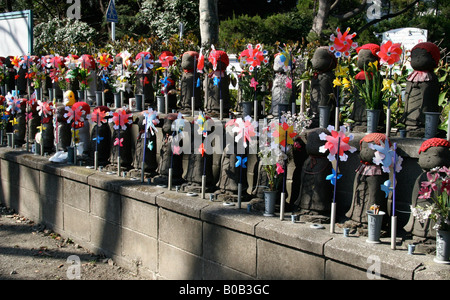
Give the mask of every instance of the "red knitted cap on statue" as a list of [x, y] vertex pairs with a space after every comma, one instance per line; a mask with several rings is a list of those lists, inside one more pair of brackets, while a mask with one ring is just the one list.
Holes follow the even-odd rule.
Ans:
[[428, 148], [433, 147], [449, 147], [450, 149], [450, 143], [448, 140], [440, 138], [432, 138], [423, 142], [418, 152], [420, 155], [420, 153], [426, 151]]
[[438, 47], [434, 43], [428, 42], [424, 42], [416, 45], [411, 49], [411, 52], [418, 48], [423, 49], [424, 49], [429, 53], [430, 53], [436, 64], [436, 66], [438, 66], [440, 58], [440, 51]]
[[370, 50], [375, 57], [379, 58], [377, 54], [380, 50], [380, 46], [376, 44], [370, 43], [357, 48], [356, 51], [358, 54], [359, 52], [359, 51], [363, 49]]
[[212, 50], [210, 54], [208, 60], [214, 65], [218, 63], [219, 61], [223, 63], [226, 68], [229, 64], [229, 58], [226, 52], [225, 52], [221, 50]]
[[[375, 143], [378, 145], [380, 145], [380, 141], [383, 141], [383, 143], [386, 139], [386, 135], [381, 133], [371, 133], [366, 135], [360, 140], [360, 144], [362, 144], [362, 142], [371, 143]], [[388, 139], [389, 143], [391, 142]]]

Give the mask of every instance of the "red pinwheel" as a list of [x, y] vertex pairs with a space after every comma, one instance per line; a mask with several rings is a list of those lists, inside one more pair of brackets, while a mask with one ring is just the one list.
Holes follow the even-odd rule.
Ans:
[[173, 53], [169, 51], [163, 51], [159, 57], [159, 62], [160, 62], [162, 67], [166, 68], [170, 66], [175, 62], [176, 58], [175, 58]]
[[100, 68], [106, 71], [113, 61], [110, 54], [106, 53], [100, 53], [98, 54], [97, 63], [99, 64]]
[[294, 132], [294, 127], [293, 125], [289, 126], [289, 124], [285, 122], [284, 122], [277, 125], [275, 130], [272, 135], [275, 139], [276, 143], [283, 147], [287, 147], [286, 146], [294, 143], [293, 139], [297, 134], [298, 133]]
[[78, 62], [80, 66], [82, 69], [93, 70], [95, 69], [95, 61], [92, 55], [87, 54], [83, 54], [78, 60]]
[[401, 44], [399, 43], [395, 43], [393, 44], [390, 40], [380, 46], [380, 50], [377, 54], [380, 58], [381, 63], [383, 63], [387, 64], [391, 66], [400, 60], [400, 57], [402, 53]]
[[90, 116], [91, 116], [91, 120], [95, 123], [106, 123], [107, 121], [105, 117], [109, 115], [109, 113], [103, 109], [97, 107], [97, 108], [94, 109]]
[[350, 54], [350, 50], [352, 49], [356, 49], [358, 45], [357, 44], [357, 43], [352, 40], [356, 35], [356, 33], [349, 34], [350, 28], [346, 28], [348, 29], [343, 33], [341, 33], [340, 28], [336, 28], [337, 35], [336, 37], [333, 33], [330, 37], [330, 40], [334, 43], [329, 48], [330, 51], [334, 53], [337, 58], [343, 57], [341, 56], [348, 57]]
[[84, 117], [85, 111], [84, 111], [82, 106], [79, 106], [74, 108], [73, 106], [71, 107], [66, 106], [65, 109], [67, 111], [64, 115], [64, 119], [65, 117], [67, 119], [67, 123], [72, 123], [72, 127], [78, 127], [79, 122], [84, 122]]
[[132, 113], [128, 114], [126, 110], [122, 108], [120, 108], [113, 113], [113, 117], [109, 121], [114, 123], [113, 128], [116, 130], [120, 128], [125, 131], [127, 127], [127, 124], [131, 124], [132, 122]]
[[248, 44], [247, 49], [241, 52], [239, 56], [239, 60], [245, 64], [249, 65], [249, 71], [251, 72], [253, 71], [255, 67], [260, 67], [261, 63], [263, 63], [267, 64], [269, 60], [266, 56], [267, 55], [267, 51], [261, 49], [263, 48], [261, 44], [257, 44], [254, 49], [252, 44]]

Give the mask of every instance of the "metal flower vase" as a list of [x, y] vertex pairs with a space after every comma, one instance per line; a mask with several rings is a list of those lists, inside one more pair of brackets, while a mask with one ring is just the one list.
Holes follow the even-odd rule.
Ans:
[[376, 214], [372, 210], [368, 210], [367, 212], [368, 218], [368, 238], [365, 242], [374, 244], [379, 243], [380, 243], [380, 239], [381, 229], [383, 218], [386, 212], [380, 211]]
[[442, 264], [450, 264], [450, 231], [440, 230], [436, 230], [436, 255], [434, 259], [434, 262]]
[[372, 133], [377, 132], [378, 123], [379, 123], [380, 114], [381, 110], [379, 109], [366, 109], [367, 129], [367, 133]]
[[264, 216], [275, 216], [274, 211], [275, 213], [275, 206], [278, 192], [276, 191], [264, 191], [264, 199], [265, 207]]

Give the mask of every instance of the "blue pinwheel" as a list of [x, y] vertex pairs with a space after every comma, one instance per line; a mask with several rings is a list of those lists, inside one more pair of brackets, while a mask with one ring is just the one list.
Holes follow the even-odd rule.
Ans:
[[341, 178], [342, 176], [342, 174], [338, 174], [336, 177], [336, 173], [335, 169], [332, 169], [332, 174], [328, 175], [326, 178], [326, 180], [330, 180], [330, 181], [332, 185], [336, 185], [336, 180]]
[[218, 77], [214, 77], [214, 86], [216, 86], [220, 83], [221, 79]]
[[391, 183], [390, 180], [386, 180], [383, 184], [379, 185], [381, 186], [381, 190], [385, 192], [385, 198], [387, 198], [389, 194], [390, 191], [394, 189], [391, 187]]
[[153, 149], [153, 141], [151, 141], [147, 144], [149, 145], [147, 146], [150, 151], [154, 150]]
[[200, 78], [197, 79], [196, 87], [200, 87], [201, 83]]
[[105, 138], [103, 137], [98, 136], [92, 139], [98, 143], [96, 144], [100, 144], [100, 142]]
[[242, 158], [241, 156], [237, 156], [236, 159], [237, 157], [237, 162], [235, 163], [235, 167], [237, 167], [241, 166], [242, 168], [246, 168], [246, 167], [245, 163], [247, 162], [247, 157]]
[[168, 78], [168, 77], [163, 78], [165, 79], [160, 79], [160, 81], [164, 86], [165, 89], [166, 87], [170, 82]]

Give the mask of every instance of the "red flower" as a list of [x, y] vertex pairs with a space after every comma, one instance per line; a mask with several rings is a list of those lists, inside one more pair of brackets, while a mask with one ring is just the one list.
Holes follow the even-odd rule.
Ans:
[[377, 54], [380, 58], [380, 61], [389, 65], [392, 65], [400, 60], [400, 57], [402, 53], [401, 45], [402, 44], [398, 43], [393, 44], [390, 40], [385, 43], [385, 44], [381, 45], [380, 50]]

